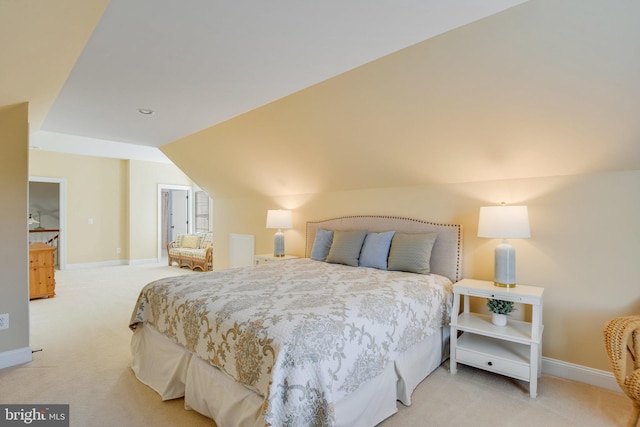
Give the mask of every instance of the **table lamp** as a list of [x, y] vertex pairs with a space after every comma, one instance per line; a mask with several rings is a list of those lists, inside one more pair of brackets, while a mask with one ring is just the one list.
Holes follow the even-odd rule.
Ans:
[[278, 229], [274, 236], [274, 257], [282, 257], [285, 255], [284, 242], [284, 235], [281, 229], [288, 229], [293, 227], [292, 218], [292, 212], [289, 210], [268, 210], [266, 224], [266, 228], [273, 229]]
[[496, 286], [511, 288], [516, 286], [515, 255], [515, 248], [506, 240], [509, 238], [530, 238], [530, 231], [527, 206], [508, 206], [503, 203], [501, 206], [480, 207], [480, 211], [478, 227], [478, 237], [503, 239], [501, 243], [495, 248], [495, 259], [494, 282]]

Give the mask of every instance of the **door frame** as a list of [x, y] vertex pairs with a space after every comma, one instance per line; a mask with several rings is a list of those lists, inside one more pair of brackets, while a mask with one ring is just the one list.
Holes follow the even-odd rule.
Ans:
[[60, 234], [58, 246], [58, 263], [59, 270], [66, 270], [66, 256], [67, 248], [66, 229], [67, 231], [66, 222], [67, 217], [66, 212], [66, 179], [62, 178], [55, 178], [35, 176], [30, 175], [28, 179], [29, 182], [34, 182], [55, 183], [59, 184], [58, 192], [59, 200], [59, 220]]
[[193, 225], [193, 211], [192, 207], [193, 197], [193, 187], [191, 186], [166, 184], [158, 184], [157, 202], [157, 258], [159, 263], [162, 259], [162, 190], [178, 190], [187, 191], [189, 202], [187, 205], [187, 211], [188, 225], [187, 232], [191, 234]]

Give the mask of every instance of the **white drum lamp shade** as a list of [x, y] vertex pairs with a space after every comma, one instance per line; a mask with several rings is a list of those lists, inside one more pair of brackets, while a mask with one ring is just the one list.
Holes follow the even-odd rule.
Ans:
[[293, 227], [292, 218], [292, 212], [289, 210], [268, 210], [266, 224], [266, 228], [273, 229], [278, 229], [274, 236], [274, 256], [281, 257], [285, 255], [284, 242], [284, 235], [281, 229], [288, 229]]
[[507, 239], [512, 238], [530, 238], [530, 230], [528, 212], [527, 206], [507, 206], [503, 204], [499, 206], [481, 207], [480, 211], [478, 229], [478, 237], [503, 239], [501, 243], [495, 248], [495, 260], [494, 281], [495, 285], [505, 287], [516, 287], [515, 255], [515, 248], [508, 243]]

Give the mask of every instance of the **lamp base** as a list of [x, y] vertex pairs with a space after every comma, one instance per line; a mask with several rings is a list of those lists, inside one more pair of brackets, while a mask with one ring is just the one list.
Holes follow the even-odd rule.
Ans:
[[494, 282], [494, 286], [506, 288], [515, 288], [516, 286], [516, 284], [514, 283], [508, 284], [496, 282]]
[[278, 230], [274, 236], [274, 257], [282, 257], [285, 255], [284, 236], [283, 232], [279, 229]]
[[495, 250], [495, 260], [494, 283], [495, 286], [507, 288], [511, 288], [516, 286], [515, 255], [515, 249], [510, 245], [506, 239], [504, 239], [501, 244], [498, 245]]

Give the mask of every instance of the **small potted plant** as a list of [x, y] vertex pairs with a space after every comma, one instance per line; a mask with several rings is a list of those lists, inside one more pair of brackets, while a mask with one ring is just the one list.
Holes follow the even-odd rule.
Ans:
[[492, 324], [499, 326], [505, 326], [507, 322], [507, 317], [514, 309], [514, 302], [496, 299], [487, 299], [487, 306], [489, 310], [492, 314]]

